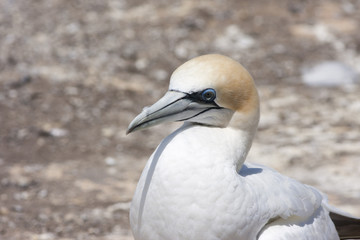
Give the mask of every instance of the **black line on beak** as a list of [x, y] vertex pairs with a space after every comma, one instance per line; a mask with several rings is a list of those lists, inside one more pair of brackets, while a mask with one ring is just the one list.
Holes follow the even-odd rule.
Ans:
[[195, 115], [184, 119], [178, 120], [176, 121], [185, 121], [200, 115], [201, 114], [202, 114], [210, 110], [217, 109], [221, 109], [221, 107], [210, 107], [212, 108], [208, 108], [196, 114]]

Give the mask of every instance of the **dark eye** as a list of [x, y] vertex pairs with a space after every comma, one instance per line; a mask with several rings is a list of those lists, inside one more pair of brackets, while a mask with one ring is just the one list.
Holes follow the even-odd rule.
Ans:
[[212, 89], [208, 88], [210, 89], [205, 89], [201, 94], [201, 96], [202, 100], [207, 102], [212, 101], [216, 98], [216, 93], [214, 89]]

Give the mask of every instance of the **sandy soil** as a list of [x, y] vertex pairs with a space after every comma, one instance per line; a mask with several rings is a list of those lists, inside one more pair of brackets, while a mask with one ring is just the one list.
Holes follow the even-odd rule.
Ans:
[[215, 52], [231, 56], [245, 65], [255, 78], [261, 95], [262, 116], [256, 140], [248, 160], [268, 165], [287, 175], [318, 188], [328, 194], [330, 203], [360, 217], [360, 105], [360, 82], [332, 87], [312, 87], [302, 83], [303, 72], [320, 62], [332, 60], [345, 64], [355, 71], [360, 72], [360, 2], [355, 0], [307, 1], [249, 1], [172, 1], [131, 1], [109, 0], [103, 1], [15, 0], [0, 2], [0, 239], [12, 240], [35, 239], [43, 240], [58, 239], [132, 239], [128, 221], [129, 202], [144, 164], [161, 139], [179, 125], [173, 124], [160, 126], [126, 136], [125, 132], [128, 124], [144, 106], [152, 103], [166, 91], [170, 74], [181, 63], [194, 56]]

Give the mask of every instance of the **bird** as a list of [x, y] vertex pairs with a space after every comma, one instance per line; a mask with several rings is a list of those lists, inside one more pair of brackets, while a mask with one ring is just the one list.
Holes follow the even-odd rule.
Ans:
[[147, 162], [137, 185], [131, 205], [129, 214], [131, 229], [136, 240], [256, 240], [285, 239], [310, 240], [360, 239], [360, 220], [329, 205], [326, 196], [318, 190], [281, 174], [270, 168], [259, 164], [245, 162], [258, 126], [260, 114], [260, 99], [253, 79], [250, 74], [240, 63], [229, 57], [218, 54], [208, 54], [193, 58], [178, 67], [170, 77], [169, 89], [164, 96], [151, 106], [147, 107], [129, 124], [126, 134], [166, 122], [184, 122], [179, 128], [162, 140]]

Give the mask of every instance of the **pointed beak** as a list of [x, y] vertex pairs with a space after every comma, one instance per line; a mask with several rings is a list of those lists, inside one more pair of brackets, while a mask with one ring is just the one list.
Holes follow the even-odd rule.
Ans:
[[177, 121], [183, 121], [188, 120], [216, 106], [209, 104], [203, 103], [199, 103], [194, 101], [185, 93], [174, 91], [168, 91], [163, 97], [154, 104], [152, 106], [146, 107], [143, 110], [130, 124], [128, 128], [127, 133], [128, 134], [135, 131], [143, 129], [166, 122]]

